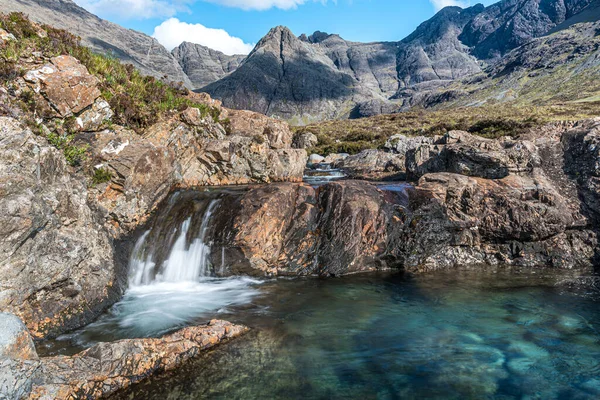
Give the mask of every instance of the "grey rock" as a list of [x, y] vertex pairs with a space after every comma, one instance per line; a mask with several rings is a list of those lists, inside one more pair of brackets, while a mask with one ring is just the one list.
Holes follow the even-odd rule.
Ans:
[[311, 154], [308, 159], [308, 163], [311, 164], [318, 164], [322, 163], [325, 159], [326, 158], [322, 156], [317, 154]]
[[76, 119], [77, 125], [81, 131], [91, 132], [92, 131], [97, 131], [113, 117], [114, 113], [107, 102], [103, 99], [99, 97], [90, 108], [82, 112]]
[[318, 144], [318, 140], [317, 136], [311, 133], [303, 133], [294, 137], [293, 146], [294, 148], [303, 149], [308, 149], [313, 147]]
[[405, 156], [408, 151], [416, 148], [423, 144], [433, 144], [436, 138], [419, 136], [415, 137], [408, 137], [404, 135], [392, 135], [386, 142], [383, 147], [386, 150], [400, 155]]
[[119, 288], [111, 238], [103, 225], [96, 220], [94, 211], [88, 203], [87, 183], [84, 178], [72, 175], [63, 154], [12, 118], [0, 117], [0, 179], [3, 183], [0, 198], [0, 218], [3, 222], [0, 231], [0, 255], [4, 261], [0, 267], [0, 309], [16, 314], [24, 321], [35, 337], [51, 336], [78, 327], [96, 317], [118, 296]]
[[541, 163], [536, 146], [529, 141], [506, 138], [499, 140], [484, 139], [462, 131], [451, 131], [434, 144], [425, 144], [414, 147], [406, 152], [406, 169], [409, 179], [417, 179], [426, 174], [440, 172], [451, 172], [467, 176], [482, 177], [488, 179], [501, 179], [512, 173], [521, 173], [530, 172]]
[[404, 155], [396, 154], [372, 149], [370, 150], [365, 150], [357, 154], [349, 156], [336, 164], [336, 167], [343, 169], [348, 175], [357, 178], [364, 178], [379, 173], [387, 172], [396, 173], [405, 171], [405, 159]]
[[246, 57], [246, 55], [236, 55], [230, 56], [202, 45], [187, 42], [183, 42], [182, 44], [174, 49], [172, 53], [192, 83], [194, 89], [199, 89], [224, 77], [235, 71]]
[[0, 313], [0, 359], [30, 360], [34, 360], [38, 358], [36, 350], [31, 337], [27, 328], [17, 316], [6, 313]]

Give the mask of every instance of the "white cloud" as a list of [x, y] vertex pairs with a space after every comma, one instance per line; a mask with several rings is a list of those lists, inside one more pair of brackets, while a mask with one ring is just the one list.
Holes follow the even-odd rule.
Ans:
[[246, 10], [266, 10], [274, 7], [285, 10], [297, 8], [297, 6], [301, 5], [307, 2], [307, 0], [204, 0], [204, 1], [229, 7], [240, 8]]
[[245, 43], [242, 39], [229, 35], [229, 33], [222, 29], [218, 29], [208, 28], [200, 24], [191, 24], [179, 21], [177, 18], [170, 18], [155, 28], [153, 35], [163, 46], [170, 50], [178, 46], [184, 41], [203, 45], [222, 52], [229, 55], [238, 54], [247, 54], [253, 49], [254, 45]]
[[436, 10], [437, 11], [438, 11], [445, 7], [450, 6], [458, 6], [464, 8], [468, 7], [470, 5], [469, 1], [461, 0], [430, 0], [430, 1], [434, 6]]
[[76, 3], [87, 10], [102, 17], [115, 17], [123, 19], [138, 19], [161, 18], [167, 18], [175, 15], [179, 12], [190, 11], [186, 5], [190, 0], [75, 0]]

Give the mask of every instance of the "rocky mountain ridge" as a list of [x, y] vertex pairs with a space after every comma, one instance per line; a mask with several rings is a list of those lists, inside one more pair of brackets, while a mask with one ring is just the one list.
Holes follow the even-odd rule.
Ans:
[[236, 55], [230, 56], [218, 51], [202, 45], [186, 42], [184, 42], [171, 52], [191, 82], [194, 88], [201, 88], [222, 78], [235, 71], [246, 57], [246, 55]]
[[[468, 8], [446, 7], [404, 39], [397, 42], [363, 43], [349, 42], [339, 36], [321, 32], [297, 37], [286, 27], [273, 28], [248, 56], [228, 56], [200, 45], [184, 43], [170, 54], [150, 37], [124, 29], [95, 17], [68, 0], [2, 0], [1, 5], [7, 10], [25, 11], [35, 19], [68, 29], [82, 36], [88, 45], [101, 52], [109, 51], [126, 62], [131, 62], [146, 73], [184, 82], [187, 87], [206, 92], [230, 108], [247, 109], [301, 124], [327, 119], [352, 118], [400, 111], [419, 106], [443, 106], [470, 91], [469, 84], [462, 85], [463, 80], [470, 77], [494, 85], [495, 81], [488, 71], [505, 62], [507, 54], [523, 51], [526, 56], [533, 39], [568, 28], [575, 23], [597, 21], [600, 3], [596, 0], [504, 0], [487, 7], [480, 4]], [[511, 97], [500, 97], [499, 101], [512, 101]], [[546, 101], [535, 98], [531, 101]]]

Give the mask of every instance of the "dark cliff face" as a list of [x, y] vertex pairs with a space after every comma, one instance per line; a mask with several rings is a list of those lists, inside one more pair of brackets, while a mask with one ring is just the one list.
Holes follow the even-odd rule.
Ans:
[[0, 0], [0, 11], [4, 13], [15, 12], [24, 12], [31, 20], [65, 30], [81, 37], [84, 44], [99, 53], [110, 54], [126, 63], [132, 64], [143, 73], [160, 78], [166, 76], [170, 80], [177, 82], [182, 82], [191, 89], [193, 86], [177, 61], [164, 47], [153, 38], [142, 33], [124, 28], [118, 25], [99, 18], [87, 11], [70, 0]]
[[[600, 0], [503, 0], [488, 7], [479, 4], [469, 8], [447, 7], [419, 26], [411, 35], [397, 42], [356, 43], [347, 41], [338, 35], [318, 31], [311, 35], [296, 36], [286, 27], [275, 27], [261, 40], [249, 56], [229, 56], [200, 45], [184, 43], [170, 53], [150, 37], [97, 18], [69, 0], [0, 0], [3, 11], [23, 11], [39, 21], [69, 30], [81, 36], [88, 45], [99, 52], [110, 52], [122, 60], [133, 64], [145, 73], [184, 82], [188, 87], [207, 92], [230, 108], [247, 109], [301, 124], [327, 119], [352, 118], [399, 111], [416, 106], [428, 107], [451, 102], [472, 90], [460, 80], [489, 70], [521, 50], [531, 52], [530, 44], [534, 39], [567, 28], [576, 23], [597, 21], [600, 16]], [[506, 101], [505, 95], [497, 100]]]
[[472, 54], [481, 59], [491, 59], [500, 57], [509, 51], [547, 33], [555, 27], [585, 9], [594, 0], [504, 0], [488, 7], [469, 22], [460, 36], [460, 40], [467, 46], [473, 47]]
[[[500, 62], [505, 54], [572, 21], [579, 22], [577, 16], [586, 15], [588, 20], [599, 16], [589, 10], [595, 5], [594, 0], [504, 0], [487, 8], [480, 4], [466, 9], [447, 7], [419, 26], [411, 35], [399, 42], [361, 43], [349, 42], [337, 35], [318, 31], [309, 36], [301, 35], [298, 39], [287, 28], [277, 27], [262, 39], [243, 65], [236, 72], [202, 89], [232, 108], [245, 108], [302, 123], [323, 119], [355, 117], [405, 109], [415, 105], [423, 105], [423, 95], [432, 91], [437, 91], [458, 80], [480, 73], [486, 64]], [[454, 99], [455, 95], [436, 98], [428, 97], [427, 106]]]
[[227, 55], [219, 51], [194, 43], [184, 42], [173, 50], [172, 54], [181, 66], [183, 70], [191, 81], [194, 88], [201, 88], [226, 76], [235, 71], [246, 57], [245, 55]]

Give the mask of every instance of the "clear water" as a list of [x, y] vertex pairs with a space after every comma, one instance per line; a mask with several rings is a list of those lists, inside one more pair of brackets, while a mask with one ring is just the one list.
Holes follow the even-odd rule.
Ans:
[[197, 399], [212, 398], [235, 399], [465, 399], [470, 398], [517, 399], [600, 399], [600, 301], [596, 292], [587, 286], [571, 288], [558, 276], [545, 272], [540, 274], [453, 272], [411, 277], [388, 274], [373, 274], [326, 280], [311, 279], [273, 280], [247, 286], [250, 291], [259, 291], [244, 305], [232, 306], [218, 312], [204, 314], [194, 322], [201, 323], [215, 316], [253, 327], [251, 333], [208, 352], [199, 359], [168, 375], [145, 382], [115, 397], [121, 399]]

